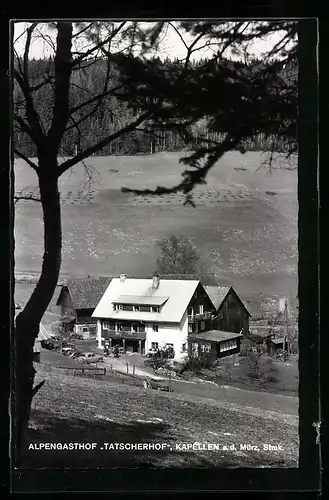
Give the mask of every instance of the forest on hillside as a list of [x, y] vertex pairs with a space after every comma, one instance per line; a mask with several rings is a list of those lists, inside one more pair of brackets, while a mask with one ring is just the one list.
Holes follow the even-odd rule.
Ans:
[[[107, 62], [104, 58], [99, 58], [86, 67], [76, 68], [72, 75], [70, 93], [70, 105], [76, 110], [61, 145], [61, 156], [71, 156], [89, 147], [106, 134], [112, 134], [130, 122], [132, 118], [138, 114], [138, 109], [120, 98], [120, 88], [117, 68], [113, 65], [108, 72]], [[119, 155], [153, 154], [158, 152], [187, 150], [192, 149], [191, 144], [173, 130], [153, 130], [151, 124], [146, 122], [143, 126], [118, 137], [100, 150], [97, 154], [102, 156]], [[37, 85], [42, 74], [44, 81], [52, 79], [53, 59], [32, 59], [29, 64], [29, 76], [34, 95], [36, 110], [42, 118], [42, 126], [45, 131], [49, 129], [51, 120], [53, 104], [53, 90], [51, 85]], [[257, 151], [273, 150], [279, 152], [286, 152], [286, 143], [260, 134], [253, 139], [241, 144], [246, 150]], [[28, 157], [37, 157], [35, 143], [19, 128], [14, 128], [14, 143], [18, 145], [21, 152]], [[220, 134], [209, 133], [206, 128], [206, 120], [201, 120], [192, 126], [192, 134], [198, 139], [198, 134], [205, 135], [208, 140], [221, 140]], [[118, 86], [118, 93], [113, 92], [98, 102], [96, 111], [93, 96], [100, 94], [106, 81], [109, 77], [112, 88]], [[15, 114], [23, 113], [24, 98], [18, 85], [13, 85]], [[284, 69], [283, 78], [296, 78], [297, 70], [295, 61]], [[181, 65], [181, 61], [167, 59], [164, 64], [171, 65]], [[91, 102], [89, 106], [80, 106], [89, 98]], [[200, 60], [193, 65], [204, 64], [204, 60]], [[252, 64], [261, 65], [261, 61], [255, 60]]]

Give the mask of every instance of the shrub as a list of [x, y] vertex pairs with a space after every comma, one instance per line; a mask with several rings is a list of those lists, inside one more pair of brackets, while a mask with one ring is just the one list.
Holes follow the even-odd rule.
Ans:
[[195, 357], [188, 359], [188, 360], [184, 366], [183, 372], [184, 371], [193, 371], [197, 373], [201, 371], [202, 369], [207, 368], [205, 369], [212, 368], [214, 363], [214, 362], [210, 360], [207, 356], [204, 356], [200, 357]]
[[247, 376], [251, 378], [259, 378], [260, 376], [260, 357], [259, 353], [251, 351], [247, 353]]
[[265, 383], [274, 383], [278, 381], [277, 376], [277, 368], [274, 364], [272, 359], [270, 358], [264, 358], [264, 359], [261, 365], [261, 374], [262, 378]]

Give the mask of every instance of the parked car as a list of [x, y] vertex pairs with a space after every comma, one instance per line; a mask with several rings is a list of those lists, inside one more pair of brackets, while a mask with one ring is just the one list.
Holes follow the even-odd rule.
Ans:
[[75, 359], [80, 357], [84, 354], [83, 353], [79, 351], [75, 351], [70, 354], [69, 353], [69, 357], [72, 359]]
[[62, 354], [67, 355], [65, 356], [69, 356], [71, 355], [75, 352], [74, 348], [70, 347], [66, 347], [62, 348]]
[[172, 392], [173, 390], [169, 382], [165, 380], [161, 380], [150, 378], [148, 378], [147, 377], [146, 382], [148, 388], [160, 391], [163, 391]]
[[76, 358], [76, 360], [87, 364], [92, 363], [98, 363], [103, 361], [103, 357], [95, 354], [91, 352], [88, 352], [84, 353], [80, 356]]

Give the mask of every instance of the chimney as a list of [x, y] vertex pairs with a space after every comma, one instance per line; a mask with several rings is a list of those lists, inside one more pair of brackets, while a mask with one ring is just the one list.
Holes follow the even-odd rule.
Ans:
[[153, 280], [152, 283], [152, 287], [153, 289], [157, 289], [159, 286], [160, 281], [160, 277], [158, 275], [154, 275], [152, 279]]
[[120, 282], [125, 282], [126, 280], [127, 275], [125, 274], [121, 274], [120, 277]]

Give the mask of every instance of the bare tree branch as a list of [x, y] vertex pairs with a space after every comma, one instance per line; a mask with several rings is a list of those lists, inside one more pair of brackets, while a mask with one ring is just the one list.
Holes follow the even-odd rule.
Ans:
[[79, 36], [84, 32], [88, 30], [93, 24], [93, 22], [91, 22], [91, 23], [78, 32], [76, 34], [72, 35], [72, 39], [73, 39]]
[[22, 117], [16, 114], [14, 117], [14, 121], [16, 121], [19, 125], [22, 131], [26, 133], [32, 140], [33, 141], [35, 140], [35, 136], [33, 132], [29, 126], [23, 119]]
[[80, 162], [89, 156], [98, 151], [107, 145], [115, 139], [120, 136], [135, 129], [135, 127], [142, 123], [142, 122], [151, 115], [149, 113], [145, 113], [125, 127], [113, 133], [99, 142], [83, 151], [72, 159], [68, 160], [62, 164], [58, 168], [58, 177], [74, 165]]
[[125, 21], [120, 24], [118, 28], [113, 31], [105, 40], [101, 40], [98, 44], [94, 45], [92, 48], [85, 52], [83, 54], [72, 61], [72, 66], [75, 66], [80, 63], [92, 54], [99, 49], [101, 49], [113, 39], [123, 27], [126, 23], [126, 21]]
[[28, 158], [16, 148], [15, 147], [14, 151], [17, 155], [18, 156], [24, 160], [27, 164], [28, 163], [36, 172], [38, 168], [37, 165]]
[[14, 205], [21, 200], [31, 201], [40, 202], [41, 202], [41, 199], [39, 198], [33, 197], [32, 195], [28, 196], [16, 196], [15, 194], [14, 199]]
[[22, 77], [17, 70], [14, 69], [14, 76], [22, 91], [25, 98], [25, 102], [26, 114], [30, 129], [30, 133], [37, 146], [40, 145], [44, 138], [44, 136], [40, 122], [40, 118], [35, 109], [33, 101], [30, 92], [26, 86], [25, 81]]

